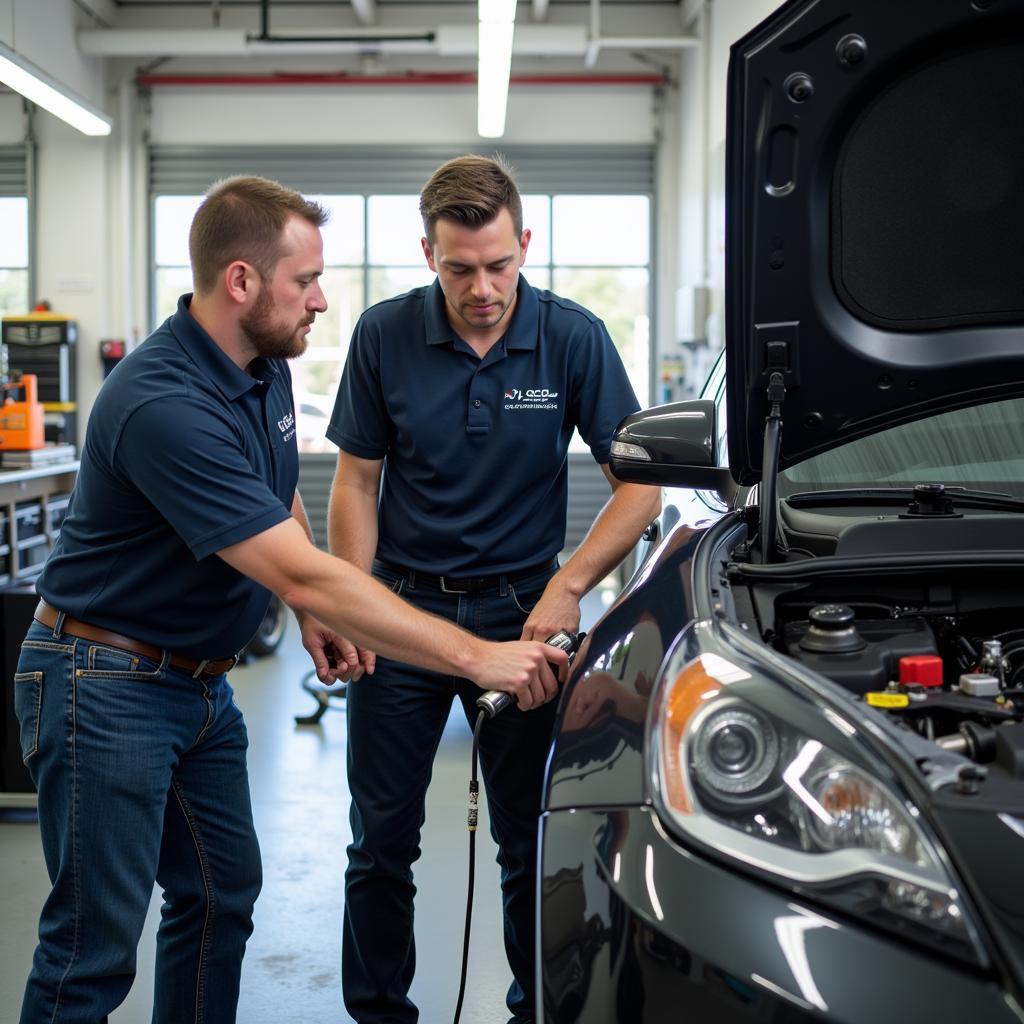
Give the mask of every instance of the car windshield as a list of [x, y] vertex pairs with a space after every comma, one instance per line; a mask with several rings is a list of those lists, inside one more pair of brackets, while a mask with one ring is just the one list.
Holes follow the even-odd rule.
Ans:
[[902, 425], [860, 439], [790, 467], [780, 473], [779, 490], [781, 498], [802, 491], [881, 487], [911, 487], [916, 483], [936, 482], [973, 489], [1002, 492], [1024, 498], [1024, 399], [1013, 399], [944, 413]]

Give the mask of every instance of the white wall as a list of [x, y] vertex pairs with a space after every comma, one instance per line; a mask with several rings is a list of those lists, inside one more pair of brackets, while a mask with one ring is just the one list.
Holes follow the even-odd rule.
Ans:
[[[273, 89], [263, 86], [242, 89], [185, 87], [154, 90], [149, 136], [157, 144], [238, 144], [249, 143], [295, 145], [354, 143], [371, 144], [426, 144], [479, 145], [476, 129], [476, 93], [473, 87], [420, 86], [414, 87], [292, 87]], [[504, 144], [615, 142], [650, 143], [655, 137], [655, 123], [648, 89], [633, 87], [562, 87], [520, 86], [510, 91]]]
[[79, 52], [75, 37], [76, 21], [73, 0], [0, 0], [0, 40], [24, 57], [95, 105], [106, 109], [102, 61], [84, 56]]
[[25, 132], [25, 121], [21, 96], [12, 95], [0, 96], [0, 145], [6, 145], [19, 143], [23, 140]]
[[[80, 395], [90, 400], [99, 386], [98, 340], [109, 333], [109, 288], [111, 261], [108, 190], [111, 144], [105, 139], [89, 139], [40, 109], [33, 124], [38, 147], [36, 210], [37, 243], [35, 271], [37, 289], [30, 301], [47, 298], [55, 311], [73, 315], [79, 322], [78, 367]], [[95, 106], [112, 113], [102, 61], [80, 55], [75, 39], [76, 15], [72, 0], [0, 0], [0, 40]], [[4, 97], [0, 107], [0, 141], [19, 141], [24, 135], [20, 98]]]
[[[160, 144], [247, 143], [277, 142], [298, 147], [315, 143], [449, 144], [455, 149], [476, 143], [474, 89], [466, 87], [270, 89], [158, 89], [141, 105], [130, 86], [119, 95], [118, 85], [130, 78], [134, 62], [114, 61], [104, 70], [98, 61], [81, 57], [74, 43], [75, 24], [83, 19], [70, 0], [0, 0], [0, 37], [115, 117], [115, 133], [106, 141], [87, 140], [42, 112], [37, 119], [39, 174], [38, 294], [80, 320], [79, 373], [81, 402], [87, 409], [99, 384], [99, 339], [145, 335], [147, 324], [147, 217], [142, 136]], [[776, 8], [776, 0], [692, 0], [683, 8], [698, 17], [678, 30], [701, 35], [701, 47], [663, 56], [678, 82], [656, 98], [649, 89], [613, 87], [514, 87], [510, 95], [506, 143], [658, 142], [659, 207], [656, 213], [656, 267], [655, 352], [674, 349], [676, 338], [675, 296], [679, 286], [710, 286], [709, 336], [720, 343], [723, 292], [725, 88], [729, 46]], [[0, 96], [0, 140], [21, 138], [20, 105]]]
[[698, 387], [724, 338], [725, 148], [727, 72], [730, 46], [777, 9], [780, 0], [707, 0], [702, 4], [689, 4], [695, 20], [688, 29], [701, 37], [701, 48], [684, 52], [681, 59], [678, 145], [676, 151], [676, 170], [679, 183], [676, 208], [677, 266], [676, 289], [703, 288], [707, 299], [705, 333], [712, 348], [682, 349], [676, 344], [677, 331], [662, 331], [663, 355], [680, 357], [690, 387]]

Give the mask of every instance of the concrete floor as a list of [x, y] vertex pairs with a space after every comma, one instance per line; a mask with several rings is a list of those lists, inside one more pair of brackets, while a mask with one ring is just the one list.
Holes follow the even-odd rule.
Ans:
[[[350, 839], [345, 771], [346, 721], [342, 711], [330, 711], [316, 727], [294, 725], [294, 715], [312, 712], [315, 702], [299, 685], [310, 664], [292, 620], [278, 653], [237, 668], [230, 673], [237, 700], [247, 719], [250, 740], [249, 765], [255, 820], [262, 848], [265, 878], [243, 967], [238, 1024], [344, 1024], [352, 1019], [344, 1011], [340, 990], [341, 924], [346, 847]], [[449, 720], [434, 766], [420, 860], [415, 867], [417, 971], [411, 993], [424, 1024], [451, 1021], [457, 996], [463, 931], [468, 840], [464, 822], [472, 735], [459, 709]], [[36, 938], [38, 912], [49, 889], [33, 811], [0, 811], [0, 1021], [15, 1021]], [[495, 1024], [507, 1020], [503, 997], [511, 978], [503, 952], [496, 850], [486, 826], [485, 798], [481, 791], [481, 829], [477, 835], [477, 866], [469, 979], [462, 1017], [467, 1024]], [[152, 1007], [153, 965], [159, 898], [155, 892], [139, 950], [137, 980], [124, 1004], [110, 1018], [112, 1024], [148, 1024]], [[595, 620], [613, 592], [590, 594], [584, 607], [584, 625]]]

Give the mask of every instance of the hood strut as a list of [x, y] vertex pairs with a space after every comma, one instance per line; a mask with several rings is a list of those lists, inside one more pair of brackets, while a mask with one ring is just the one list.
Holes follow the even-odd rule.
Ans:
[[759, 537], [763, 565], [777, 560], [777, 481], [782, 429], [781, 407], [786, 395], [783, 373], [776, 371], [771, 373], [767, 389], [769, 412], [766, 418], [763, 450], [759, 508]]

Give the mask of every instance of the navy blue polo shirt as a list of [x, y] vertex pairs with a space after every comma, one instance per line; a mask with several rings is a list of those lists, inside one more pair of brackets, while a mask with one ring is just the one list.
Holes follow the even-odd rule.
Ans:
[[236, 653], [256, 632], [269, 601], [269, 593], [213, 554], [288, 519], [297, 482], [298, 465], [290, 371], [285, 361], [257, 359], [246, 373], [230, 360], [187, 310], [191, 296], [182, 297], [175, 314], [114, 369], [101, 388], [89, 420], [78, 478], [60, 535], [36, 587], [47, 602], [71, 616], [184, 655], [215, 659]]
[[601, 320], [577, 304], [530, 285], [520, 276], [516, 306], [506, 333], [481, 360], [449, 324], [442, 290], [437, 282], [370, 307], [357, 322], [327, 437], [344, 451], [365, 459], [385, 459], [378, 516], [378, 557], [427, 572], [464, 576], [512, 572], [553, 558], [564, 547], [567, 499], [567, 448], [576, 427], [599, 463], [607, 463], [613, 431], [623, 417], [639, 408], [620, 358]]

